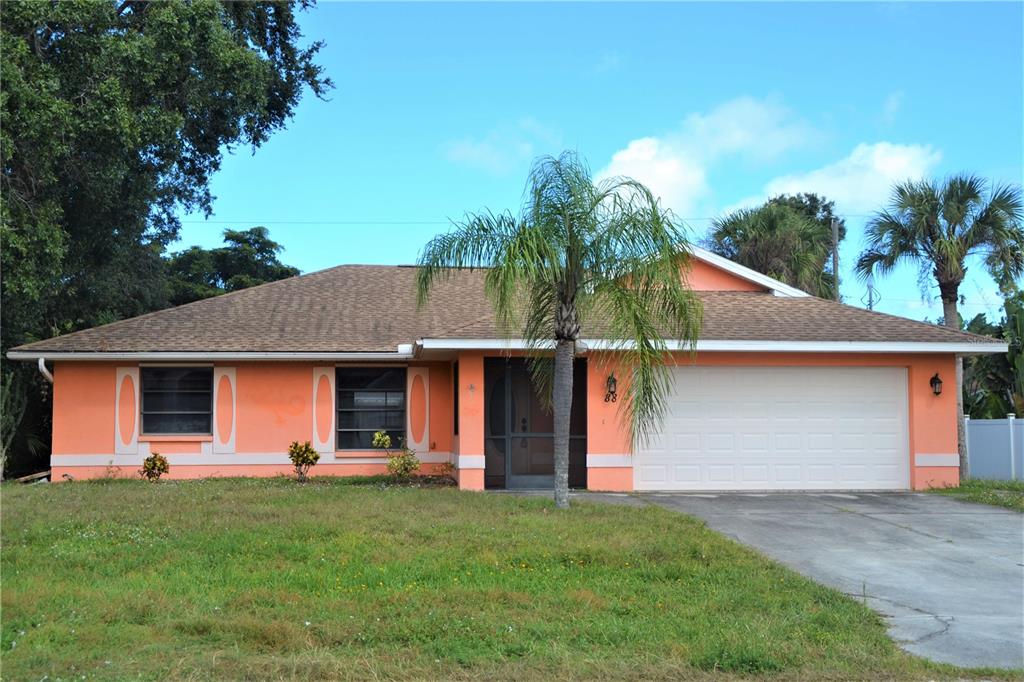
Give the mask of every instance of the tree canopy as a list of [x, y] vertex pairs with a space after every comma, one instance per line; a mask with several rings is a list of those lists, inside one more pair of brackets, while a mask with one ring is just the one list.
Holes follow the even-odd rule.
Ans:
[[739, 210], [715, 220], [705, 244], [709, 250], [755, 270], [820, 297], [833, 298], [835, 294], [835, 279], [832, 273], [832, 220], [838, 220], [840, 242], [845, 236], [845, 222], [833, 214], [834, 203], [816, 194], [804, 193], [793, 195], [779, 195], [757, 208]]
[[223, 150], [239, 143], [257, 147], [287, 122], [306, 87], [320, 97], [332, 85], [315, 62], [320, 42], [303, 46], [295, 12], [311, 2], [147, 2], [135, 1], [57, 2], [2, 3], [2, 105], [3, 207], [0, 216], [4, 314], [3, 347], [144, 312], [165, 304], [169, 292], [161, 280], [160, 254], [178, 234], [177, 210], [209, 212], [212, 198], [208, 182], [219, 167]]
[[989, 322], [984, 314], [975, 315], [965, 326], [965, 331], [1003, 339], [1008, 343], [1007, 354], [968, 356], [964, 361], [963, 401], [965, 413], [974, 418], [996, 419], [1005, 417], [1007, 413], [1024, 414], [1024, 292], [1018, 291], [1004, 300], [1004, 317], [994, 322]]
[[228, 292], [298, 275], [299, 269], [279, 262], [278, 255], [282, 247], [270, 238], [266, 227], [255, 227], [245, 231], [225, 230], [224, 239], [226, 246], [207, 250], [196, 245], [174, 254], [167, 261], [171, 305], [178, 305]]
[[[296, 14], [312, 6], [313, 0], [152, 2], [137, 0], [0, 2], [0, 114], [4, 123], [0, 130], [0, 267], [2, 271], [0, 353], [19, 344], [148, 312], [168, 305], [178, 295], [168, 279], [163, 254], [179, 233], [179, 212], [211, 212], [210, 178], [219, 168], [224, 150], [240, 144], [256, 148], [287, 123], [305, 90], [321, 98], [333, 86], [315, 60], [322, 43], [303, 40]], [[44, 450], [48, 432], [46, 390], [29, 369], [5, 362], [4, 373], [18, 372], [17, 380], [4, 379], [5, 393], [29, 391], [22, 434], [9, 440], [10, 418], [3, 421], [4, 441], [20, 452]], [[242, 286], [240, 279], [217, 286]]]

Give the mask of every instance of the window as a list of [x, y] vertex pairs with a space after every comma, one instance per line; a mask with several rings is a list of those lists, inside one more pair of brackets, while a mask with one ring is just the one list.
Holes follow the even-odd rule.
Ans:
[[140, 369], [142, 389], [142, 399], [141, 406], [143, 434], [195, 434], [208, 435], [212, 433], [212, 367], [144, 367]]
[[337, 416], [338, 430], [337, 446], [339, 450], [362, 449], [371, 449], [374, 432], [385, 431], [391, 436], [393, 446], [397, 447], [405, 437], [406, 411], [406, 369], [402, 367], [376, 368], [358, 367], [354, 368], [337, 368], [336, 375], [338, 412]]
[[459, 365], [457, 361], [452, 365], [453, 385], [453, 435], [459, 435]]

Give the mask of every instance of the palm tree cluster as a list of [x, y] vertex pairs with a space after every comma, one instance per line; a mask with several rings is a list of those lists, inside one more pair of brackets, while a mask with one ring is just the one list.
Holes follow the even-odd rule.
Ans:
[[739, 210], [723, 218], [716, 219], [706, 244], [709, 250], [785, 283], [823, 298], [833, 298], [835, 294], [835, 278], [830, 270], [832, 247], [831, 226], [808, 216], [790, 205], [777, 201], [770, 201], [761, 207]]

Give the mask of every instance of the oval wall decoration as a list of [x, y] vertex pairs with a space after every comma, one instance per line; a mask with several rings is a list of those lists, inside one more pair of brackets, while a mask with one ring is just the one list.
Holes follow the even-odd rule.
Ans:
[[318, 379], [316, 393], [316, 431], [319, 442], [325, 444], [331, 443], [331, 425], [333, 410], [333, 403], [330, 378], [325, 374], [321, 374]]
[[222, 375], [219, 380], [217, 388], [217, 426], [218, 436], [220, 443], [226, 445], [230, 442], [232, 434], [234, 400], [233, 399], [232, 383], [227, 375]]
[[426, 421], [426, 396], [424, 384], [421, 375], [417, 374], [413, 378], [411, 384], [409, 406], [409, 411], [410, 425], [412, 433], [411, 443], [420, 444], [423, 440]]
[[118, 399], [118, 408], [119, 436], [123, 445], [131, 445], [135, 431], [136, 407], [136, 397], [133, 377], [126, 373], [122, 378]]

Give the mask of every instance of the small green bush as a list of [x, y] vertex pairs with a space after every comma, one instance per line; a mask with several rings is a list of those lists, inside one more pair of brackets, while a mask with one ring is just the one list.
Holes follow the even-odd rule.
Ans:
[[139, 472], [140, 476], [152, 482], [156, 482], [164, 474], [169, 472], [169, 462], [165, 457], [155, 452], [145, 459]]
[[372, 443], [374, 447], [386, 450], [387, 460], [386, 466], [388, 473], [397, 479], [403, 480], [407, 479], [420, 468], [420, 462], [413, 451], [406, 446], [403, 440], [397, 450], [391, 450], [392, 441], [389, 435], [383, 431], [379, 431], [374, 434]]
[[298, 482], [305, 482], [307, 479], [307, 475], [310, 468], [318, 462], [319, 458], [319, 454], [314, 450], [309, 441], [302, 443], [296, 441], [289, 444], [288, 455], [294, 467]]

